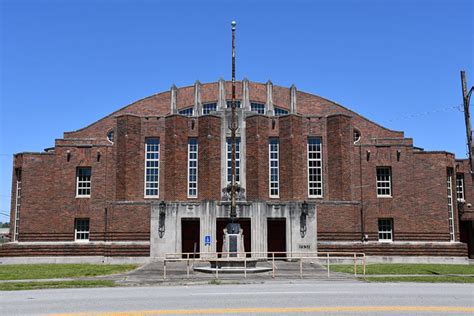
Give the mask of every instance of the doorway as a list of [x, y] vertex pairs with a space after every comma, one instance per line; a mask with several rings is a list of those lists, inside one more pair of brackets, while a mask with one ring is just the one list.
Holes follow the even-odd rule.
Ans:
[[[182, 253], [192, 253], [189, 258], [199, 258], [200, 246], [200, 218], [181, 218], [181, 226], [182, 248]], [[187, 255], [183, 255], [183, 259], [187, 257]]]
[[[239, 218], [238, 221], [240, 224], [242, 230], [243, 228], [244, 242], [244, 248], [245, 252], [251, 252], [251, 222], [250, 218]], [[224, 235], [223, 231], [226, 226], [228, 222], [228, 218], [217, 218], [216, 223], [216, 239], [217, 243], [216, 250], [218, 252], [222, 252], [223, 242], [223, 235]], [[251, 254], [247, 254], [247, 258], [251, 256]]]
[[[271, 257], [271, 252], [286, 252], [286, 218], [267, 218], [267, 248], [268, 256]], [[280, 254], [275, 254], [275, 257], [286, 257], [286, 254], [282, 253], [278, 253]]]
[[467, 244], [468, 251], [468, 255], [470, 259], [474, 259], [474, 221], [461, 221], [463, 220], [459, 221], [460, 225], [460, 241]]

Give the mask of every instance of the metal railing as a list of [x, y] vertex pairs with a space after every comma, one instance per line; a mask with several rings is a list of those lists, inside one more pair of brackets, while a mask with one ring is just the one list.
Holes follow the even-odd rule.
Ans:
[[[267, 262], [271, 262], [272, 278], [275, 278], [277, 269], [275, 261], [282, 260], [299, 262], [299, 276], [303, 279], [303, 261], [316, 260], [321, 264], [325, 262], [327, 270], [327, 277], [330, 278], [331, 274], [330, 268], [331, 261], [346, 262], [351, 262], [354, 266], [354, 277], [357, 277], [358, 271], [358, 265], [362, 265], [362, 273], [365, 277], [366, 271], [366, 258], [365, 253], [333, 252], [266, 252], [207, 252], [203, 253], [172, 253], [166, 254], [163, 263], [163, 279], [167, 279], [167, 262], [186, 262], [186, 275], [189, 279], [191, 269], [194, 269], [195, 262], [215, 262], [215, 278], [219, 279], [219, 271], [218, 262], [243, 261], [243, 270], [244, 278], [247, 278], [248, 261]], [[229, 255], [236, 255], [232, 257]]]

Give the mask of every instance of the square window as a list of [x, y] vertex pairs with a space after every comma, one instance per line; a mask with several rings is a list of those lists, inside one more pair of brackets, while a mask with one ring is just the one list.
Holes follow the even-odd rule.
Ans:
[[378, 238], [380, 242], [392, 242], [393, 240], [393, 219], [379, 219], [378, 222]]
[[89, 226], [89, 219], [75, 219], [75, 241], [89, 241], [89, 233], [90, 235]]

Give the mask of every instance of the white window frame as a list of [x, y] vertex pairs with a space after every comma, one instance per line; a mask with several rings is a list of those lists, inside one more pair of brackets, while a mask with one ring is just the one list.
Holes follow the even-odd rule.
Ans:
[[265, 114], [265, 104], [256, 102], [252, 102], [250, 103], [251, 111], [256, 113], [259, 114]]
[[[232, 146], [231, 139], [230, 137], [226, 139], [226, 181], [229, 185], [231, 182], [232, 172], [231, 167], [232, 159], [231, 161], [232, 150]], [[236, 157], [236, 179], [235, 179], [237, 184], [240, 184], [240, 149], [241, 141], [240, 137], [237, 137], [236, 140], [236, 153], [235, 151]]]
[[[391, 218], [379, 218], [378, 221], [378, 241], [381, 242], [393, 242], [393, 219]], [[387, 238], [383, 237], [387, 236]], [[389, 225], [386, 224], [389, 223]], [[382, 230], [381, 228], [382, 225]]]
[[[198, 198], [198, 143], [197, 138], [190, 138], [188, 141], [188, 177], [187, 186], [188, 198]], [[195, 173], [195, 179], [192, 180], [191, 175], [192, 171], [196, 172]]]
[[448, 221], [450, 237], [450, 241], [453, 242], [455, 241], [454, 218], [453, 197], [452, 183], [453, 169], [449, 168], [448, 167], [447, 174], [447, 195], [448, 217]]
[[21, 199], [22, 179], [21, 181], [22, 174], [22, 170], [18, 168], [17, 170], [16, 168], [16, 189], [15, 210], [15, 215], [14, 230], [13, 241], [18, 241], [20, 224], [20, 213]]
[[[308, 188], [308, 198], [323, 198], [323, 167], [322, 154], [323, 156], [322, 147], [322, 139], [319, 137], [309, 137], [307, 140], [307, 166]], [[317, 179], [313, 180], [311, 178], [311, 174], [314, 169], [314, 176], [317, 177], [319, 172], [320, 179], [318, 181]], [[312, 191], [319, 191], [319, 194], [312, 194]], [[312, 150], [312, 146], [316, 146], [316, 150]], [[317, 140], [318, 142], [313, 144], [312, 141]]]
[[[145, 139], [145, 149], [144, 186], [144, 198], [158, 198], [160, 190], [159, 191], [160, 183], [160, 139], [156, 137], [150, 137]], [[150, 174], [150, 178], [156, 176], [156, 180], [150, 180], [147, 176], [147, 170], [151, 171], [156, 170], [156, 175]], [[148, 194], [147, 191], [155, 191], [156, 189], [156, 194]], [[148, 158], [148, 154], [153, 155], [152, 158]], [[156, 143], [152, 143], [151, 141], [156, 141]], [[152, 146], [156, 146], [156, 148], [152, 147]], [[155, 149], [157, 150], [151, 150]]]
[[[380, 198], [391, 198], [392, 196], [392, 170], [390, 166], [377, 166], [376, 169], [376, 187], [377, 197]], [[389, 172], [383, 174], [379, 174], [379, 171], [387, 171]], [[388, 191], [388, 193], [384, 193], [384, 191]]]
[[[91, 197], [92, 185], [91, 187], [92, 181], [92, 168], [90, 167], [77, 167], [76, 170], [76, 198], [89, 198]], [[86, 170], [86, 169], [90, 170], [90, 174], [87, 178], [87, 176], [81, 176], [80, 174], [80, 170]], [[82, 190], [88, 190], [89, 194], [80, 192]]]
[[465, 200], [464, 185], [464, 175], [462, 174], [457, 174], [456, 177], [456, 193], [457, 201], [462, 202], [466, 201]]
[[271, 198], [279, 198], [280, 196], [280, 143], [278, 138], [270, 138], [268, 144], [268, 193]]
[[212, 112], [217, 111], [217, 103], [205, 103], [207, 104], [203, 104], [202, 109], [202, 113], [203, 115], [207, 115], [211, 113]]
[[[90, 219], [88, 218], [75, 218], [75, 242], [89, 242], [90, 238]], [[84, 227], [81, 227], [86, 225], [82, 225], [79, 227], [79, 221], [83, 221], [86, 222], [87, 220], [87, 230], [79, 230], [79, 228], [82, 228]], [[86, 236], [86, 238], [78, 238], [79, 235], [79, 237]]]

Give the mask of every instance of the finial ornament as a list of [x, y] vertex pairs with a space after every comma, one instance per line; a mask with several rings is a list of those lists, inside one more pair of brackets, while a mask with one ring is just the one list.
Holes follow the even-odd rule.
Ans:
[[236, 21], [232, 21], [231, 24], [233, 32], [236, 28]]

